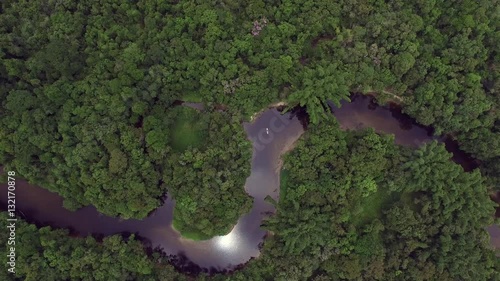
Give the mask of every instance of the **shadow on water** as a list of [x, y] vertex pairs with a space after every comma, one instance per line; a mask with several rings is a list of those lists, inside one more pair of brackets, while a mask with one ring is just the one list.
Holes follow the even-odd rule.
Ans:
[[[332, 112], [339, 122], [342, 128], [355, 130], [365, 128], [373, 128], [377, 133], [394, 134], [396, 144], [417, 148], [424, 143], [434, 140], [444, 143], [446, 150], [452, 154], [451, 160], [462, 167], [464, 171], [469, 172], [479, 167], [480, 161], [476, 159], [470, 154], [460, 149], [458, 142], [448, 135], [442, 136], [434, 136], [434, 129], [429, 126], [424, 126], [417, 123], [415, 119], [402, 112], [401, 106], [391, 103], [387, 106], [381, 106], [377, 104], [375, 98], [369, 95], [353, 94], [351, 97], [351, 102], [342, 101], [340, 108], [330, 103]], [[494, 225], [487, 228], [490, 234], [492, 247], [500, 248], [500, 228]], [[500, 214], [500, 208], [497, 208], [496, 213], [497, 218]]]
[[309, 116], [307, 113], [307, 109], [304, 105], [304, 107], [297, 106], [293, 108], [290, 110], [291, 116], [296, 117], [300, 122], [304, 130], [307, 130], [309, 122], [310, 122], [309, 117]]
[[[194, 275], [201, 273], [227, 272], [240, 268], [250, 260], [259, 256], [262, 243], [268, 233], [260, 227], [263, 218], [275, 212], [274, 207], [263, 200], [268, 196], [275, 200], [279, 199], [279, 175], [281, 162], [280, 157], [283, 151], [290, 148], [308, 126], [309, 120], [305, 107], [296, 107], [284, 114], [279, 113], [284, 107], [265, 110], [251, 123], [243, 124], [248, 137], [253, 143], [252, 171], [245, 184], [245, 191], [255, 199], [251, 212], [241, 217], [230, 234], [203, 241], [193, 241], [182, 238], [171, 226], [174, 201], [167, 196], [163, 200], [163, 205], [141, 220], [123, 220], [102, 215], [92, 206], [85, 207], [73, 212], [63, 208], [62, 200], [60, 196], [21, 180], [17, 180], [16, 197], [17, 209], [20, 210], [18, 216], [40, 227], [49, 225], [58, 228], [68, 228], [72, 236], [86, 236], [91, 235], [99, 239], [112, 234], [119, 234], [128, 238], [132, 233], [145, 244], [150, 255], [155, 249], [162, 249], [163, 256], [183, 272]], [[453, 153], [453, 160], [469, 171], [477, 167], [479, 163], [468, 154], [460, 150], [457, 143], [448, 137], [442, 138], [434, 137], [432, 128], [417, 124], [414, 119], [403, 113], [400, 107], [394, 104], [384, 107], [377, 105], [373, 97], [361, 95], [353, 95], [350, 102], [342, 101], [340, 108], [330, 105], [332, 112], [343, 129], [358, 129], [371, 127], [378, 133], [394, 134], [396, 144], [416, 147], [434, 139], [444, 141], [447, 150]], [[6, 184], [1, 184], [0, 204], [3, 211], [7, 209]], [[500, 228], [491, 228], [489, 234], [498, 238], [491, 244], [496, 245], [500, 244]], [[188, 104], [177, 102], [201, 110], [200, 104]]]
[[432, 128], [420, 125], [413, 119], [402, 112], [400, 107], [395, 104], [391, 104], [386, 107], [379, 106], [375, 101], [374, 97], [360, 94], [354, 94], [350, 97], [351, 102], [343, 100], [340, 107], [336, 107], [333, 103], [329, 103], [332, 112], [340, 124], [341, 128], [346, 129], [354, 130], [366, 128], [372, 128], [378, 133], [390, 134], [394, 135], [397, 144], [413, 147], [417, 147], [424, 143], [434, 139]]
[[365, 128], [373, 128], [377, 133], [394, 134], [396, 144], [412, 147], [418, 147], [424, 143], [434, 140], [437, 140], [444, 143], [448, 152], [452, 153], [452, 160], [456, 163], [462, 166], [465, 171], [471, 171], [479, 166], [479, 161], [464, 151], [460, 149], [458, 142], [449, 136], [434, 136], [434, 129], [429, 126], [425, 126], [417, 123], [415, 119], [402, 112], [402, 107], [392, 102], [387, 106], [381, 106], [377, 104], [375, 98], [369, 95], [353, 94], [351, 97], [351, 102], [342, 101], [340, 109], [329, 102], [333, 114], [339, 122], [342, 128], [355, 130]]
[[[126, 238], [133, 234], [144, 243], [149, 254], [156, 249], [162, 249], [166, 259], [171, 261], [176, 268], [189, 274], [223, 272], [235, 270], [260, 254], [260, 247], [266, 233], [260, 226], [263, 218], [268, 214], [274, 212], [273, 206], [263, 201], [266, 196], [277, 197], [279, 186], [279, 160], [282, 148], [299, 138], [303, 131], [302, 127], [297, 117], [289, 113], [283, 115], [274, 108], [263, 112], [254, 122], [243, 124], [249, 138], [254, 144], [251, 173], [244, 187], [247, 192], [255, 198], [251, 212], [241, 217], [229, 235], [216, 237], [203, 241], [194, 241], [182, 238], [171, 226], [174, 202], [170, 197], [166, 196], [162, 199], [163, 205], [150, 213], [148, 217], [141, 220], [130, 219], [126, 220], [102, 215], [91, 205], [73, 212], [63, 208], [63, 199], [58, 195], [20, 179], [16, 183], [16, 206], [19, 211], [18, 216], [40, 227], [49, 225], [55, 228], [67, 228], [72, 236], [84, 237], [90, 235], [100, 240], [109, 235], [118, 234]], [[2, 183], [1, 188], [0, 205], [2, 210], [7, 210], [7, 185]]]

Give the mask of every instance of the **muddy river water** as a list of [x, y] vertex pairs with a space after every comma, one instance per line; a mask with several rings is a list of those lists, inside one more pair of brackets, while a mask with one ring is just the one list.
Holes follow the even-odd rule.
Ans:
[[[252, 169], [244, 187], [246, 192], [254, 198], [252, 211], [241, 217], [237, 224], [229, 234], [204, 241], [193, 241], [182, 238], [171, 226], [174, 202], [168, 197], [163, 205], [146, 218], [141, 220], [123, 220], [102, 215], [92, 205], [73, 212], [62, 208], [62, 198], [56, 194], [23, 181], [17, 180], [16, 197], [17, 209], [21, 211], [18, 215], [41, 226], [46, 225], [70, 228], [73, 233], [83, 236], [94, 234], [101, 235], [108, 235], [120, 233], [135, 233], [151, 247], [161, 247], [166, 254], [175, 256], [174, 263], [180, 268], [189, 271], [202, 268], [216, 270], [231, 269], [259, 255], [259, 246], [264, 240], [266, 233], [260, 226], [263, 217], [274, 211], [273, 206], [265, 202], [264, 198], [268, 195], [277, 200], [279, 193], [279, 172], [281, 163], [280, 155], [291, 147], [304, 131], [303, 125], [295, 113], [282, 115], [275, 109], [269, 109], [260, 114], [253, 123], [244, 123], [244, 127], [253, 145]], [[447, 150], [453, 153], [453, 160], [469, 171], [477, 166], [476, 161], [458, 149], [458, 145], [449, 139], [432, 137], [432, 129], [417, 124], [409, 117], [401, 113], [400, 109], [394, 106], [382, 107], [375, 104], [371, 96], [354, 95], [351, 102], [343, 102], [340, 108], [332, 107], [332, 111], [344, 129], [357, 129], [370, 127], [381, 133], [395, 134], [395, 143], [416, 147], [435, 138], [446, 143]], [[495, 247], [500, 247], [500, 229], [494, 225], [487, 229], [492, 237], [491, 244]], [[0, 200], [2, 209], [6, 209], [6, 184], [2, 184]]]

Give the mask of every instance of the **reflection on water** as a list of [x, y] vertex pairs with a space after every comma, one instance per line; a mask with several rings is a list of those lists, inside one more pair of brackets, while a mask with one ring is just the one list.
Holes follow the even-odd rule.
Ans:
[[381, 107], [376, 104], [372, 96], [356, 94], [351, 97], [352, 102], [342, 101], [340, 109], [331, 104], [330, 105], [332, 112], [339, 122], [342, 128], [351, 129], [373, 128], [378, 133], [390, 134], [394, 135], [396, 144], [417, 148], [423, 144], [435, 140], [444, 142], [447, 150], [453, 154], [452, 160], [463, 167], [465, 171], [470, 171], [478, 167], [478, 161], [471, 156], [460, 149], [458, 143], [449, 137], [439, 137], [433, 136], [433, 129], [419, 124], [412, 118], [402, 112], [400, 107], [396, 105], [391, 105], [388, 107]]
[[395, 137], [395, 143], [406, 146], [417, 147], [436, 138], [432, 136], [432, 129], [417, 124], [413, 119], [406, 115], [404, 115], [398, 107], [393, 105], [388, 108], [379, 106], [375, 103], [373, 97], [362, 95], [353, 95], [350, 100], [353, 102], [341, 101], [341, 107], [337, 108], [332, 103], [330, 106], [334, 115], [339, 122], [342, 128], [349, 129], [373, 128], [378, 133], [393, 134]]
[[[172, 255], [172, 260], [180, 269], [194, 273], [204, 270], [220, 271], [233, 268], [260, 254], [259, 246], [263, 240], [266, 233], [260, 226], [265, 215], [274, 211], [274, 207], [263, 200], [268, 195], [277, 198], [279, 186], [279, 158], [282, 148], [298, 139], [303, 132], [303, 128], [298, 118], [289, 114], [281, 115], [276, 109], [264, 111], [253, 123], [243, 124], [248, 136], [254, 145], [251, 174], [247, 180], [244, 188], [247, 193], [254, 197], [254, 203], [251, 212], [241, 217], [230, 233], [224, 236], [220, 236], [204, 241], [194, 241], [182, 238], [171, 226], [173, 209], [175, 202], [168, 197], [164, 204], [148, 217], [142, 220], [122, 220], [102, 215], [92, 206], [86, 207], [74, 212], [68, 211], [62, 207], [62, 198], [55, 194], [21, 180], [17, 181], [16, 198], [17, 208], [22, 211], [30, 222], [36, 222], [39, 226], [46, 225], [68, 228], [75, 234], [84, 236], [89, 235], [105, 236], [118, 233], [135, 233], [151, 247], [160, 247], [168, 255]], [[6, 210], [6, 184], [2, 184], [1, 206]]]
[[232, 232], [224, 236], [219, 236], [214, 238], [214, 244], [219, 248], [223, 249], [223, 250], [228, 252], [230, 251], [234, 251], [238, 250], [239, 238], [237, 233], [233, 231]]
[[[280, 156], [283, 150], [287, 150], [301, 136], [306, 118], [297, 118], [305, 113], [301, 110], [295, 110], [291, 119], [289, 114], [281, 115], [276, 109], [264, 111], [253, 123], [245, 123], [244, 127], [253, 145], [253, 154], [251, 172], [245, 183], [245, 191], [255, 199], [251, 212], [241, 217], [236, 225], [228, 235], [215, 237], [205, 241], [194, 241], [182, 238], [171, 226], [174, 201], [167, 197], [163, 206], [154, 211], [150, 216], [142, 220], [122, 220], [101, 215], [91, 206], [83, 208], [75, 212], [71, 212], [63, 208], [61, 197], [44, 189], [31, 185], [21, 180], [17, 181], [16, 198], [17, 208], [25, 214], [17, 214], [37, 224], [69, 228], [73, 233], [85, 236], [93, 234], [108, 235], [119, 233], [137, 233], [149, 246], [162, 248], [167, 255], [172, 255], [172, 261], [179, 269], [195, 273], [201, 271], [231, 269], [259, 255], [259, 246], [267, 233], [259, 226], [266, 215], [275, 211], [273, 206], [263, 200], [268, 195], [277, 201], [279, 194], [279, 178]], [[352, 129], [371, 127], [380, 133], [394, 134], [397, 144], [415, 147], [436, 138], [432, 136], [432, 129], [416, 124], [414, 120], [403, 114], [397, 106], [386, 108], [376, 105], [371, 97], [354, 95], [351, 103], [343, 102], [340, 108], [332, 107], [332, 111], [343, 128]], [[471, 157], [458, 149], [458, 145], [450, 140], [444, 139], [448, 150], [453, 153], [453, 160], [462, 165], [466, 171], [478, 166]], [[492, 226], [488, 229], [492, 238], [492, 245], [500, 247], [500, 228]], [[6, 210], [6, 184], [1, 184], [1, 208]]]
[[[436, 140], [444, 142], [447, 151], [452, 153], [452, 161], [462, 166], [465, 171], [470, 171], [478, 167], [479, 163], [471, 155], [460, 150], [458, 143], [449, 137], [437, 137], [433, 136], [433, 129], [419, 124], [412, 118], [402, 112], [399, 106], [392, 104], [387, 107], [382, 107], [377, 105], [373, 97], [359, 94], [351, 95], [351, 102], [342, 101], [340, 109], [330, 103], [332, 112], [339, 122], [342, 128], [355, 130], [365, 128], [373, 128], [377, 133], [393, 134], [395, 138], [395, 143], [402, 145], [416, 148], [429, 141]], [[487, 228], [491, 237], [491, 243], [494, 247], [499, 248], [500, 242], [500, 228], [494, 225]], [[496, 212], [500, 211], [500, 207]]]
[[491, 245], [493, 248], [500, 249], [500, 227], [497, 225], [492, 225], [487, 228], [488, 233], [489, 232], [491, 240], [490, 238], [490, 241]]

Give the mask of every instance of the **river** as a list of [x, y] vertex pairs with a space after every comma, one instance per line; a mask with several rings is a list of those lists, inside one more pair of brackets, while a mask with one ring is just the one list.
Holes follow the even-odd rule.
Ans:
[[[182, 270], [195, 273], [201, 271], [220, 271], [233, 269], [254, 257], [258, 257], [260, 245], [263, 241], [266, 233], [260, 226], [263, 217], [275, 211], [273, 206], [265, 202], [264, 198], [269, 195], [277, 201], [279, 194], [279, 172], [281, 164], [280, 155], [291, 147], [304, 131], [303, 125], [295, 113], [282, 115], [275, 109], [269, 109], [258, 115], [254, 122], [243, 124], [249, 138], [253, 144], [253, 153], [251, 171], [244, 188], [246, 192], [254, 198], [253, 208], [250, 213], [241, 217], [237, 224], [229, 234], [204, 241], [195, 241], [184, 239], [171, 227], [173, 207], [175, 203], [168, 197], [163, 206], [154, 211], [150, 216], [142, 220], [123, 220], [102, 215], [92, 205], [73, 212], [62, 208], [62, 198], [56, 194], [18, 179], [16, 193], [17, 209], [22, 211], [19, 215], [40, 226], [49, 225], [55, 227], [69, 228], [73, 234], [84, 236], [89, 235], [105, 236], [118, 233], [136, 233], [150, 247], [161, 247], [166, 254], [173, 256], [173, 263]], [[401, 109], [396, 106], [383, 107], [375, 104], [371, 96], [354, 95], [351, 102], [343, 102], [340, 108], [332, 107], [332, 111], [343, 128], [348, 129], [373, 128], [380, 133], [394, 134], [396, 143], [403, 145], [415, 147], [433, 139], [444, 141], [448, 150], [453, 153], [453, 160], [469, 171], [477, 167], [476, 161], [469, 155], [459, 150], [458, 145], [449, 138], [437, 138], [432, 136], [432, 129], [419, 125], [411, 118], [401, 113]], [[495, 247], [500, 247], [500, 229], [496, 226], [492, 226], [487, 229], [492, 237], [491, 244]], [[6, 184], [2, 184], [1, 209], [6, 209]]]
[[[201, 271], [220, 271], [232, 269], [259, 255], [260, 246], [267, 232], [259, 227], [266, 213], [274, 212], [274, 207], [263, 200], [268, 195], [277, 200], [279, 187], [280, 156], [283, 151], [297, 140], [303, 132], [303, 126], [296, 116], [289, 113], [282, 116], [275, 108], [263, 112], [254, 122], [243, 124], [249, 138], [253, 144], [253, 154], [250, 174], [245, 183], [245, 191], [255, 199], [251, 212], [241, 217], [236, 225], [228, 235], [217, 237], [204, 241], [194, 241], [182, 238], [171, 226], [173, 209], [175, 202], [167, 197], [165, 203], [146, 218], [141, 220], [124, 220], [100, 214], [93, 206], [84, 207], [74, 212], [62, 208], [62, 199], [59, 195], [21, 180], [17, 180], [16, 197], [16, 208], [21, 211], [20, 216], [40, 226], [64, 227], [70, 229], [72, 233], [82, 236], [90, 235], [105, 236], [120, 233], [136, 233], [148, 246], [161, 247], [166, 254], [175, 256], [172, 262], [181, 270], [194, 273]], [[2, 192], [1, 201], [2, 209], [6, 210], [6, 184], [2, 184], [1, 188]]]

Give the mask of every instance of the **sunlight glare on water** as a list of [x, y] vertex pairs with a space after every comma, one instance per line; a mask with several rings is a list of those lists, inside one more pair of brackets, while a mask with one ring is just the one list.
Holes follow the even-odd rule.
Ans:
[[238, 236], [236, 232], [237, 231], [232, 231], [232, 232], [224, 236], [219, 236], [215, 238], [214, 239], [216, 243], [215, 244], [220, 248], [227, 251], [228, 250], [235, 250], [238, 246]]

